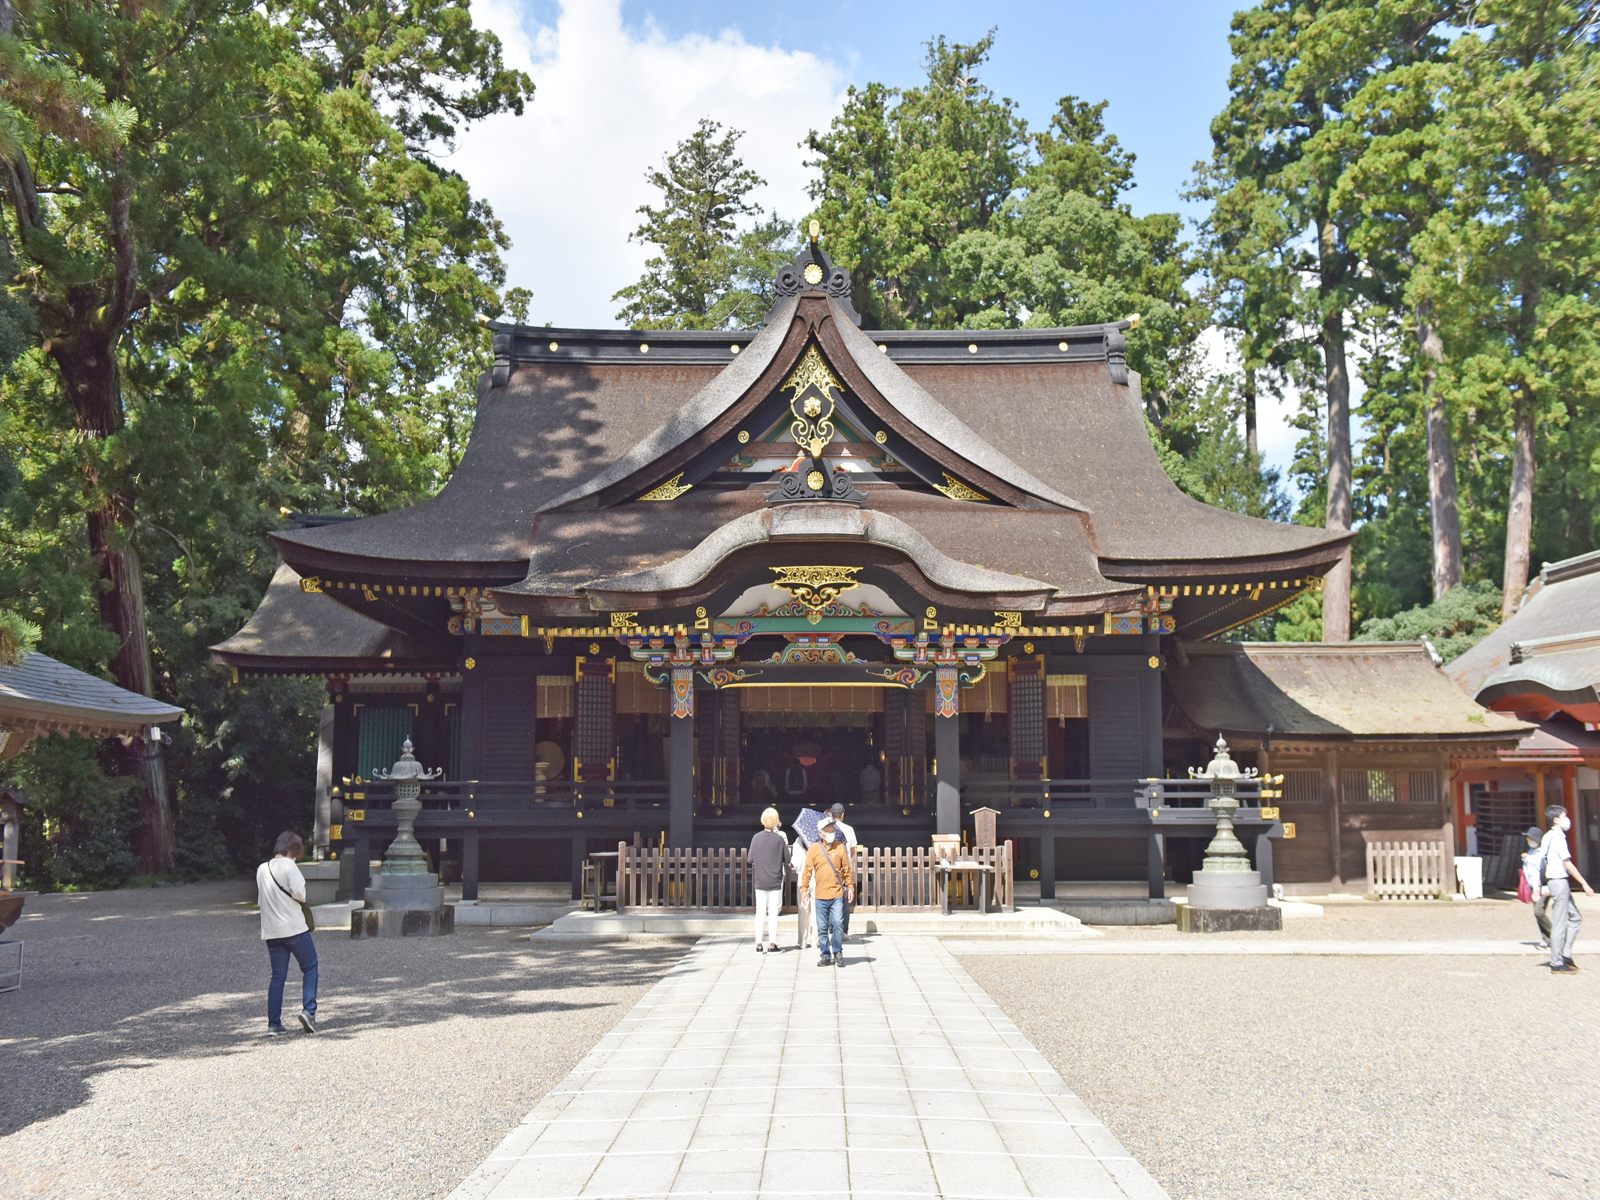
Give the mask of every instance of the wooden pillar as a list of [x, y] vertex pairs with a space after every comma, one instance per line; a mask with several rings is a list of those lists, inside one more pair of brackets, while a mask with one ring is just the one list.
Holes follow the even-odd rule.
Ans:
[[936, 667], [935, 722], [936, 801], [935, 808], [936, 833], [960, 835], [961, 827], [960, 787], [959, 680], [957, 667]]
[[1154, 830], [1147, 837], [1147, 865], [1149, 898], [1153, 900], [1163, 899], [1165, 895], [1164, 877], [1166, 872], [1164, 834]]
[[1041, 834], [1039, 862], [1040, 884], [1040, 899], [1054, 899], [1056, 895], [1056, 839], [1052, 829], [1047, 826]]
[[1536, 819], [1541, 829], [1548, 829], [1546, 810], [1548, 804], [1547, 795], [1545, 770], [1541, 767], [1534, 767], [1533, 772], [1535, 784]]
[[489, 681], [485, 674], [478, 669], [478, 660], [472, 652], [477, 649], [475, 636], [466, 639], [466, 653], [463, 660], [460, 706], [460, 745], [458, 755], [458, 769], [463, 780], [477, 780], [482, 778], [484, 732], [486, 721], [486, 707], [491, 702], [487, 694]]
[[1577, 801], [1576, 764], [1564, 764], [1561, 769], [1562, 803], [1572, 824], [1568, 836], [1569, 846], [1579, 870], [1587, 876], [1592, 869], [1592, 864], [1588, 862], [1587, 838], [1583, 835]]
[[1330, 748], [1325, 761], [1325, 788], [1327, 793], [1331, 868], [1330, 882], [1336, 885], [1343, 884], [1342, 867], [1342, 842], [1343, 836], [1340, 798], [1341, 786], [1338, 751]]
[[582, 899], [582, 879], [583, 867], [586, 855], [586, 839], [580, 834], [574, 833], [570, 842], [571, 853], [570, 857], [571, 869], [571, 899], [575, 901]]
[[479, 896], [479, 845], [480, 839], [478, 833], [469, 833], [464, 836], [462, 850], [462, 899], [476, 901]]
[[355, 861], [353, 865], [352, 880], [352, 900], [363, 900], [370, 881], [369, 861], [371, 856], [372, 844], [371, 839], [363, 832], [354, 838]]
[[1143, 737], [1143, 777], [1164, 777], [1164, 735], [1162, 717], [1162, 673], [1164, 662], [1160, 654], [1160, 636], [1147, 634], [1141, 637], [1148, 655], [1145, 660], [1146, 670], [1140, 680], [1141, 721]]
[[1256, 869], [1260, 876], [1262, 883], [1267, 887], [1269, 896], [1271, 895], [1274, 877], [1272, 838], [1265, 831], [1256, 837]]
[[669, 820], [668, 845], [675, 848], [687, 848], [694, 844], [693, 824], [694, 810], [694, 766], [696, 742], [693, 672], [692, 667], [673, 667], [672, 672], [672, 708], [669, 720]]

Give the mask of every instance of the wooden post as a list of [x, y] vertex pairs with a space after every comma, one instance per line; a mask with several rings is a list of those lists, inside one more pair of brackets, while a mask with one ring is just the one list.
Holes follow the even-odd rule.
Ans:
[[476, 901], [479, 896], [479, 847], [480, 839], [478, 833], [468, 833], [463, 837], [462, 858], [462, 899]]
[[1164, 899], [1165, 893], [1164, 881], [1165, 869], [1165, 857], [1164, 834], [1153, 830], [1147, 837], [1147, 863], [1149, 898], [1153, 900]]
[[1056, 895], [1055, 835], [1047, 825], [1041, 834], [1039, 859], [1040, 891], [1041, 899], [1054, 899]]
[[693, 845], [695, 730], [695, 717], [691, 701], [688, 715], [669, 717], [669, 821], [668, 844], [674, 847], [686, 848]]
[[1269, 896], [1271, 895], [1274, 878], [1272, 839], [1267, 831], [1256, 836], [1256, 868], [1263, 884], [1267, 887]]
[[575, 901], [582, 899], [582, 883], [583, 867], [586, 855], [586, 839], [580, 835], [574, 834], [571, 839], [571, 899]]
[[1339, 769], [1339, 758], [1337, 750], [1329, 749], [1325, 764], [1325, 785], [1327, 792], [1332, 885], [1342, 885], [1342, 840], [1343, 836], [1340, 797], [1341, 783]]
[[353, 868], [352, 881], [352, 900], [363, 900], [370, 881], [370, 864], [371, 840], [364, 832], [357, 835], [354, 841], [354, 851], [356, 858]]

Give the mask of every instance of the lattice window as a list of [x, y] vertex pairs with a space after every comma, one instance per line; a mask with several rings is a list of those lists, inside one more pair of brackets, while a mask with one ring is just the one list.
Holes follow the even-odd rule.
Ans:
[[1039, 778], [1043, 771], [1047, 753], [1045, 680], [1042, 671], [1042, 663], [1037, 660], [1018, 660], [1011, 673], [1009, 719], [1011, 774], [1018, 778]]
[[361, 777], [370, 779], [376, 770], [391, 768], [400, 756], [402, 743], [412, 734], [414, 713], [409, 705], [366, 705], [361, 709], [359, 721], [357, 771]]
[[1401, 794], [1402, 802], [1417, 804], [1438, 804], [1442, 798], [1441, 783], [1438, 770], [1429, 769], [1409, 769], [1400, 772]]
[[1360, 768], [1342, 768], [1341, 773], [1341, 803], [1355, 806], [1372, 804], [1393, 803], [1397, 799], [1395, 771]]
[[1324, 776], [1322, 770], [1301, 768], [1284, 770], [1283, 802], [1290, 805], [1311, 804], [1322, 805], [1326, 803], [1326, 796], [1324, 788]]
[[1046, 677], [1046, 714], [1049, 719], [1087, 718], [1088, 714], [1088, 695], [1087, 676], [1071, 674], [1051, 674]]
[[[662, 714], [670, 711], [670, 694], [667, 686], [658, 686], [649, 682], [644, 676], [644, 665], [640, 663], [618, 663], [616, 683], [616, 713], [621, 714]], [[571, 680], [562, 680], [570, 685]]]

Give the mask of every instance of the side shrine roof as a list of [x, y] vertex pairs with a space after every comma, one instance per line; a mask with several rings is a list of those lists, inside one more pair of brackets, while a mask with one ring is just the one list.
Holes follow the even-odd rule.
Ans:
[[347, 670], [454, 668], [450, 657], [429, 653], [428, 648], [411, 637], [320, 594], [302, 590], [300, 574], [281, 562], [262, 600], [246, 625], [226, 640], [209, 648], [216, 659], [245, 673], [318, 673]]
[[1184, 654], [1168, 675], [1172, 691], [1185, 716], [1202, 732], [1286, 738], [1392, 740], [1516, 740], [1533, 726], [1481, 708], [1444, 674], [1422, 643], [1184, 643]]
[[[1576, 675], [1593, 670], [1600, 653], [1583, 649], [1581, 634], [1600, 642], [1600, 550], [1545, 565], [1538, 580], [1516, 613], [1445, 668], [1459, 685], [1488, 704], [1495, 698], [1484, 694], [1491, 685], [1506, 695], [1505, 687], [1526, 679], [1533, 691], [1553, 684], [1557, 691], [1568, 690]], [[1563, 677], [1542, 682], [1540, 676], [1556, 670]], [[1519, 644], [1534, 650], [1525, 656], [1515, 649]], [[1579, 639], [1559, 646], [1550, 639]], [[1589, 673], [1589, 686], [1593, 686], [1600, 677]]]
[[181, 718], [183, 709], [131, 691], [74, 668], [39, 652], [28, 652], [17, 665], [0, 665], [0, 726], [25, 733], [75, 733], [101, 737], [131, 733]]

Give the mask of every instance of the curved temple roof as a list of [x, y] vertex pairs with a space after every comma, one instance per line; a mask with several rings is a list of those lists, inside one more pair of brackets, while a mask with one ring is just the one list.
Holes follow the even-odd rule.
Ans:
[[771, 484], [679, 487], [670, 500], [640, 499], [695, 462], [705, 464], [777, 390], [805, 351], [819, 349], [854, 407], [878, 426], [877, 439], [895, 459], [928, 463], [916, 488], [864, 475], [856, 491], [863, 511], [819, 526], [815, 539], [895, 551], [915, 561], [925, 578], [950, 590], [1056, 613], [1112, 611], [1134, 605], [1137, 587], [1205, 581], [1247, 592], [1207, 626], [1211, 631], [1269, 608], [1282, 594], [1261, 597], [1251, 580], [1311, 581], [1335, 562], [1349, 535], [1245, 517], [1189, 499], [1166, 477], [1148, 436], [1136, 376], [1126, 370], [1124, 323], [1048, 330], [865, 333], [826, 288], [813, 288], [782, 300], [757, 334], [557, 330], [496, 326], [496, 366], [482, 386], [472, 438], [461, 464], [438, 496], [404, 511], [275, 534], [282, 558], [300, 574], [379, 584], [428, 581], [493, 588], [513, 610], [538, 611], [545, 604], [601, 608], [601, 596], [658, 594], [713, 569], [713, 560], [772, 540]]

